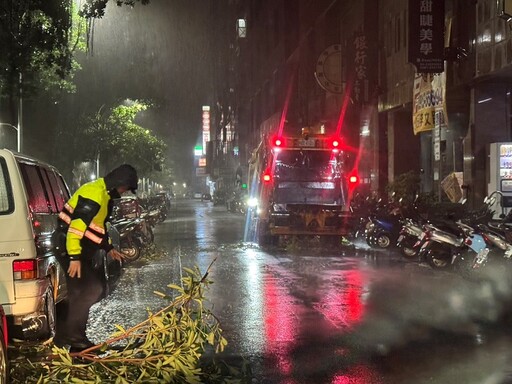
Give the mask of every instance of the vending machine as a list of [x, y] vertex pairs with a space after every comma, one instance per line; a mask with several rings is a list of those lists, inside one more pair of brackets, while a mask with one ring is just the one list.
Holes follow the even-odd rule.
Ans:
[[488, 196], [495, 191], [500, 191], [503, 195], [501, 204], [505, 214], [512, 208], [512, 142], [503, 142], [501, 143], [490, 143], [489, 172]]

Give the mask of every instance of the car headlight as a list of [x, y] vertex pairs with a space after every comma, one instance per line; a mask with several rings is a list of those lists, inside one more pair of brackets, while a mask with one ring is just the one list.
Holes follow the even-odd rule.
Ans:
[[257, 207], [258, 205], [258, 199], [254, 197], [247, 199], [247, 205], [252, 208]]

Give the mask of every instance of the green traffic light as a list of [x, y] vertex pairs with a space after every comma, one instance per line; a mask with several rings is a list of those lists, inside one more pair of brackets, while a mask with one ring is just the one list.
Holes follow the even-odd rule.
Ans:
[[245, 183], [243, 183], [241, 187], [243, 188], [241, 189], [247, 189], [247, 184]]

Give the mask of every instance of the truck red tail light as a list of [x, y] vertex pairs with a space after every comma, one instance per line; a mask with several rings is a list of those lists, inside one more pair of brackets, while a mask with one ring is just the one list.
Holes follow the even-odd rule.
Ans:
[[353, 192], [358, 186], [360, 182], [359, 174], [358, 176], [357, 171], [353, 170], [352, 172], [347, 175], [348, 189]]
[[271, 172], [267, 170], [267, 172], [266, 170], [262, 176], [262, 178], [263, 182], [267, 183], [271, 182], [272, 178]]
[[14, 280], [22, 280], [33, 279], [37, 278], [37, 264], [36, 260], [15, 260], [13, 263], [13, 274]]
[[336, 137], [332, 139], [330, 143], [332, 150], [334, 153], [338, 153], [340, 151], [341, 145], [341, 139]]
[[284, 143], [284, 140], [280, 137], [275, 137], [273, 140], [273, 146], [278, 148], [283, 147]]

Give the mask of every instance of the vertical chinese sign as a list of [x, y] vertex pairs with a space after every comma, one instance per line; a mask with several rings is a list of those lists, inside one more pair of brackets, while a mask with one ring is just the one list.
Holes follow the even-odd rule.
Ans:
[[212, 150], [208, 151], [208, 146], [211, 139], [210, 136], [210, 128], [211, 124], [210, 117], [210, 106], [202, 106], [202, 151], [200, 159], [199, 157], [198, 167], [196, 170], [196, 176], [202, 176], [206, 175], [207, 171], [207, 167], [211, 167], [211, 164], [208, 164], [207, 156], [211, 156], [211, 151]]
[[418, 73], [440, 73], [444, 71], [444, 21], [445, 11], [444, 4], [445, 0], [409, 0], [409, 42], [408, 61], [415, 66]]
[[210, 141], [210, 107], [208, 106], [203, 106], [202, 109], [202, 129], [203, 137], [202, 141], [203, 149], [203, 155], [206, 154], [207, 143]]
[[409, 42], [408, 61], [416, 67], [416, 73], [413, 92], [413, 122], [414, 134], [435, 129], [435, 134], [439, 136], [439, 128], [446, 127], [447, 121], [445, 107], [445, 90], [446, 78], [444, 72], [445, 22], [444, 0], [409, 0]]
[[354, 73], [353, 98], [356, 102], [362, 103], [368, 102], [369, 98], [367, 65], [368, 47], [366, 37], [362, 30], [355, 34], [354, 43], [354, 67], [355, 75]]

